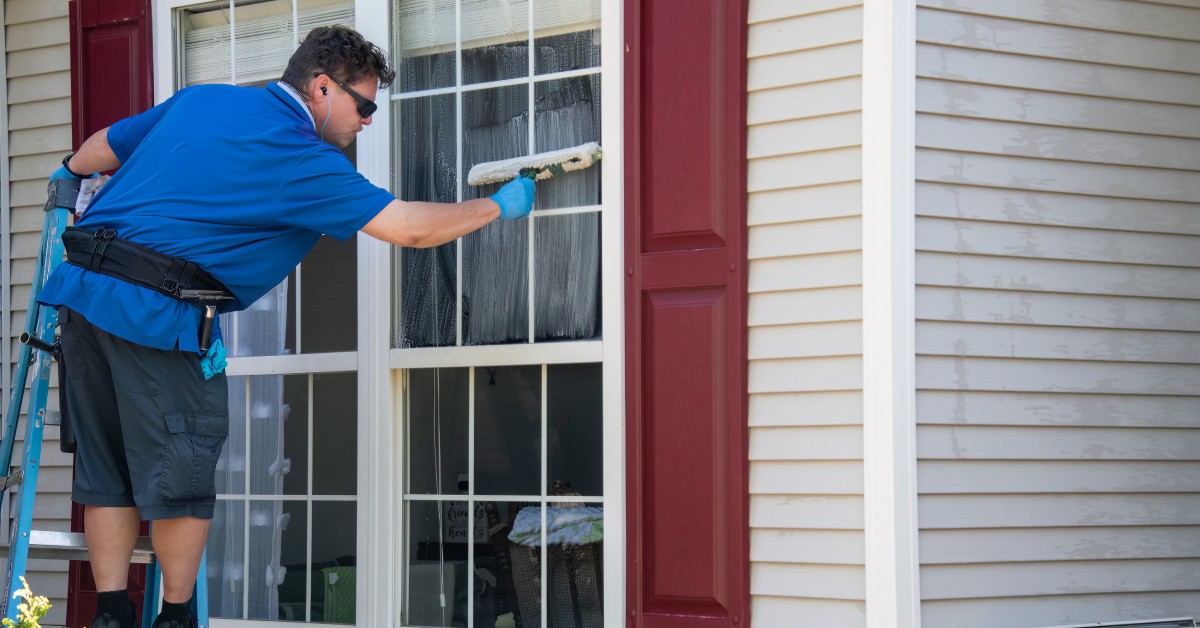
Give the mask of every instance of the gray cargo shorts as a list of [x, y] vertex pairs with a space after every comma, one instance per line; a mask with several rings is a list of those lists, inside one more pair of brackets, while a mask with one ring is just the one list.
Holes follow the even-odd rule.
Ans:
[[205, 381], [197, 353], [160, 350], [129, 342], [94, 326], [82, 314], [60, 306], [59, 319], [65, 384], [60, 399], [70, 417], [77, 444], [72, 500], [84, 505], [138, 508], [142, 520], [168, 519], [189, 516], [211, 520], [215, 502], [215, 468], [229, 428], [227, 380], [223, 372]]

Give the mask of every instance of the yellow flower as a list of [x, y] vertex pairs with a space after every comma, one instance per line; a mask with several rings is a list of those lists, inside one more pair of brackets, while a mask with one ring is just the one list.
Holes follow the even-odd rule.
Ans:
[[21, 598], [25, 602], [18, 605], [18, 615], [16, 623], [7, 617], [2, 620], [3, 626], [7, 628], [40, 628], [40, 619], [44, 617], [52, 606], [46, 596], [34, 596], [24, 576], [19, 577], [23, 588], [15, 592], [13, 598]]

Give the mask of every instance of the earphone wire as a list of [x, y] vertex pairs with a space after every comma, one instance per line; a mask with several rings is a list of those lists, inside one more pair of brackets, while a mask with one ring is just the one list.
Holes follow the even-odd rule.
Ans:
[[325, 87], [322, 87], [322, 92], [326, 97], [327, 110], [327, 114], [325, 119], [322, 125], [320, 133], [320, 137], [321, 141], [324, 141], [324, 137], [323, 137], [326, 126], [329, 120], [332, 108], [332, 99], [328, 97], [327, 92]]

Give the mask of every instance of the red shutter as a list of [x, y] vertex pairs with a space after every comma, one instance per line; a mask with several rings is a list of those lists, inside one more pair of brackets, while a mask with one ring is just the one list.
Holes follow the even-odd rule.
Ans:
[[[153, 106], [151, 27], [151, 0], [71, 0], [69, 4], [70, 28], [72, 139], [75, 149], [94, 133], [118, 120]], [[68, 576], [67, 626], [82, 626], [91, 622], [96, 608], [95, 585], [87, 563], [71, 562]], [[130, 574], [130, 590], [139, 606], [144, 585], [144, 567], [133, 567]], [[72, 531], [83, 531], [82, 507], [72, 504]]]
[[626, 124], [626, 264], [628, 516], [628, 604], [630, 626], [685, 628], [748, 625], [749, 601], [747, 441], [745, 72], [746, 68], [746, 0], [626, 0], [625, 120]]

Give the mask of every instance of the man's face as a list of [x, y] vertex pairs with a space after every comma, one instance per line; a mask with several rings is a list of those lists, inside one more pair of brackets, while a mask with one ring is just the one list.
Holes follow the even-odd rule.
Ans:
[[[358, 111], [360, 103], [349, 91], [332, 79], [327, 84], [328, 91], [326, 105], [331, 108], [327, 112], [329, 121], [325, 123], [323, 114], [317, 118], [318, 132], [324, 125], [323, 137], [325, 141], [340, 148], [348, 146], [362, 129], [373, 121], [373, 116], [362, 117]], [[377, 94], [377, 78], [367, 77], [356, 83], [344, 84], [351, 90], [367, 100], [374, 101]]]

